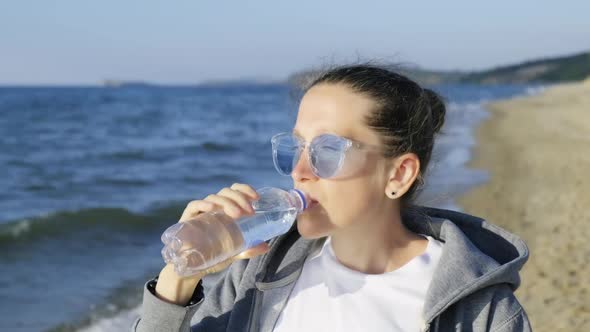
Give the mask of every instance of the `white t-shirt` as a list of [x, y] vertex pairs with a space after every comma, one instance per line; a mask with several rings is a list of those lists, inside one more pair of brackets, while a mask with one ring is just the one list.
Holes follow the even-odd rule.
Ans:
[[420, 331], [423, 323], [422, 314], [426, 293], [442, 251], [442, 243], [430, 237], [426, 237], [429, 242], [424, 253], [416, 257], [403, 266], [393, 271], [381, 274], [367, 274], [350, 269], [339, 262], [335, 256], [331, 244], [331, 238], [328, 237], [319, 253], [307, 259], [291, 294], [274, 327], [274, 332], [349, 331]]

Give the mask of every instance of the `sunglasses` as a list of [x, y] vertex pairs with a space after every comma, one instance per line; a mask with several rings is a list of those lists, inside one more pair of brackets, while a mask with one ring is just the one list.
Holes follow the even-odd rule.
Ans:
[[380, 147], [363, 143], [333, 134], [323, 134], [313, 138], [309, 144], [300, 137], [291, 133], [280, 133], [273, 136], [271, 140], [274, 166], [281, 175], [290, 176], [293, 170], [299, 161], [303, 151], [307, 149], [308, 162], [313, 172], [317, 177], [325, 179], [331, 179], [344, 177], [352, 175], [360, 169], [364, 165], [367, 156], [367, 152], [376, 151], [381, 151]]

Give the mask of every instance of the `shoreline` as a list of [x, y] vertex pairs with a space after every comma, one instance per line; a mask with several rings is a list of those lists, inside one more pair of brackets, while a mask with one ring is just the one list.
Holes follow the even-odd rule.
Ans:
[[590, 291], [590, 246], [586, 245], [590, 233], [590, 211], [585, 210], [590, 204], [590, 179], [587, 174], [590, 170], [590, 81], [554, 85], [533, 96], [523, 96], [486, 104], [490, 117], [482, 122], [476, 130], [476, 145], [472, 152], [472, 159], [465, 167], [488, 170], [490, 180], [458, 197], [455, 202], [467, 213], [479, 216], [521, 237], [530, 249], [529, 259], [520, 274], [522, 283], [516, 294], [528, 314], [534, 331], [585, 330], [590, 328]]

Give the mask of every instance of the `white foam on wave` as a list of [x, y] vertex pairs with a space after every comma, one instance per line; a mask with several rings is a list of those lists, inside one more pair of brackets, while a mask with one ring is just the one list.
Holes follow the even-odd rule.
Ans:
[[77, 330], [80, 332], [116, 332], [123, 331], [127, 332], [131, 330], [131, 327], [135, 320], [140, 316], [141, 306], [139, 306], [133, 309], [121, 312], [114, 317], [106, 318], [100, 320], [87, 327]]
[[526, 88], [525, 93], [525, 95], [530, 96], [539, 94], [545, 91], [549, 86], [550, 85], [541, 85], [537, 86], [533, 86]]
[[[126, 332], [130, 331], [133, 324], [141, 314], [141, 304], [133, 308], [118, 313], [114, 316], [101, 318], [91, 323], [90, 325], [77, 329], [78, 332]], [[203, 286], [205, 294], [219, 279], [223, 277], [225, 271], [210, 275], [203, 278]], [[191, 325], [197, 323], [194, 320]]]

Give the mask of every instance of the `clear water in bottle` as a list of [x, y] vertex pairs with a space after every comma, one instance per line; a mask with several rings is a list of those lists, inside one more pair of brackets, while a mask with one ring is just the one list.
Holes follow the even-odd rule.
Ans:
[[246, 244], [246, 248], [251, 248], [261, 243], [278, 235], [283, 234], [289, 230], [293, 223], [297, 215], [297, 209], [293, 208], [284, 210], [264, 211], [256, 211], [255, 215], [249, 218], [238, 220], [237, 224], [245, 238]]
[[213, 266], [231, 257], [245, 249], [243, 235], [235, 221], [221, 211], [214, 213], [205, 213], [194, 219], [176, 224], [167, 229], [162, 236], [162, 242], [166, 245], [162, 250], [162, 255], [166, 263], [171, 263], [175, 265], [175, 270], [179, 275], [188, 276]]
[[265, 187], [258, 190], [260, 196], [259, 200], [252, 203], [255, 213], [254, 215], [234, 220], [222, 212], [204, 213], [191, 220], [178, 223], [168, 228], [162, 235], [162, 242], [166, 245], [162, 250], [162, 255], [165, 261], [175, 265], [175, 270], [179, 275], [188, 276], [207, 269], [263, 242], [285, 233], [290, 229], [298, 213], [307, 208], [306, 195], [300, 191], [296, 190], [287, 191], [276, 188]]

